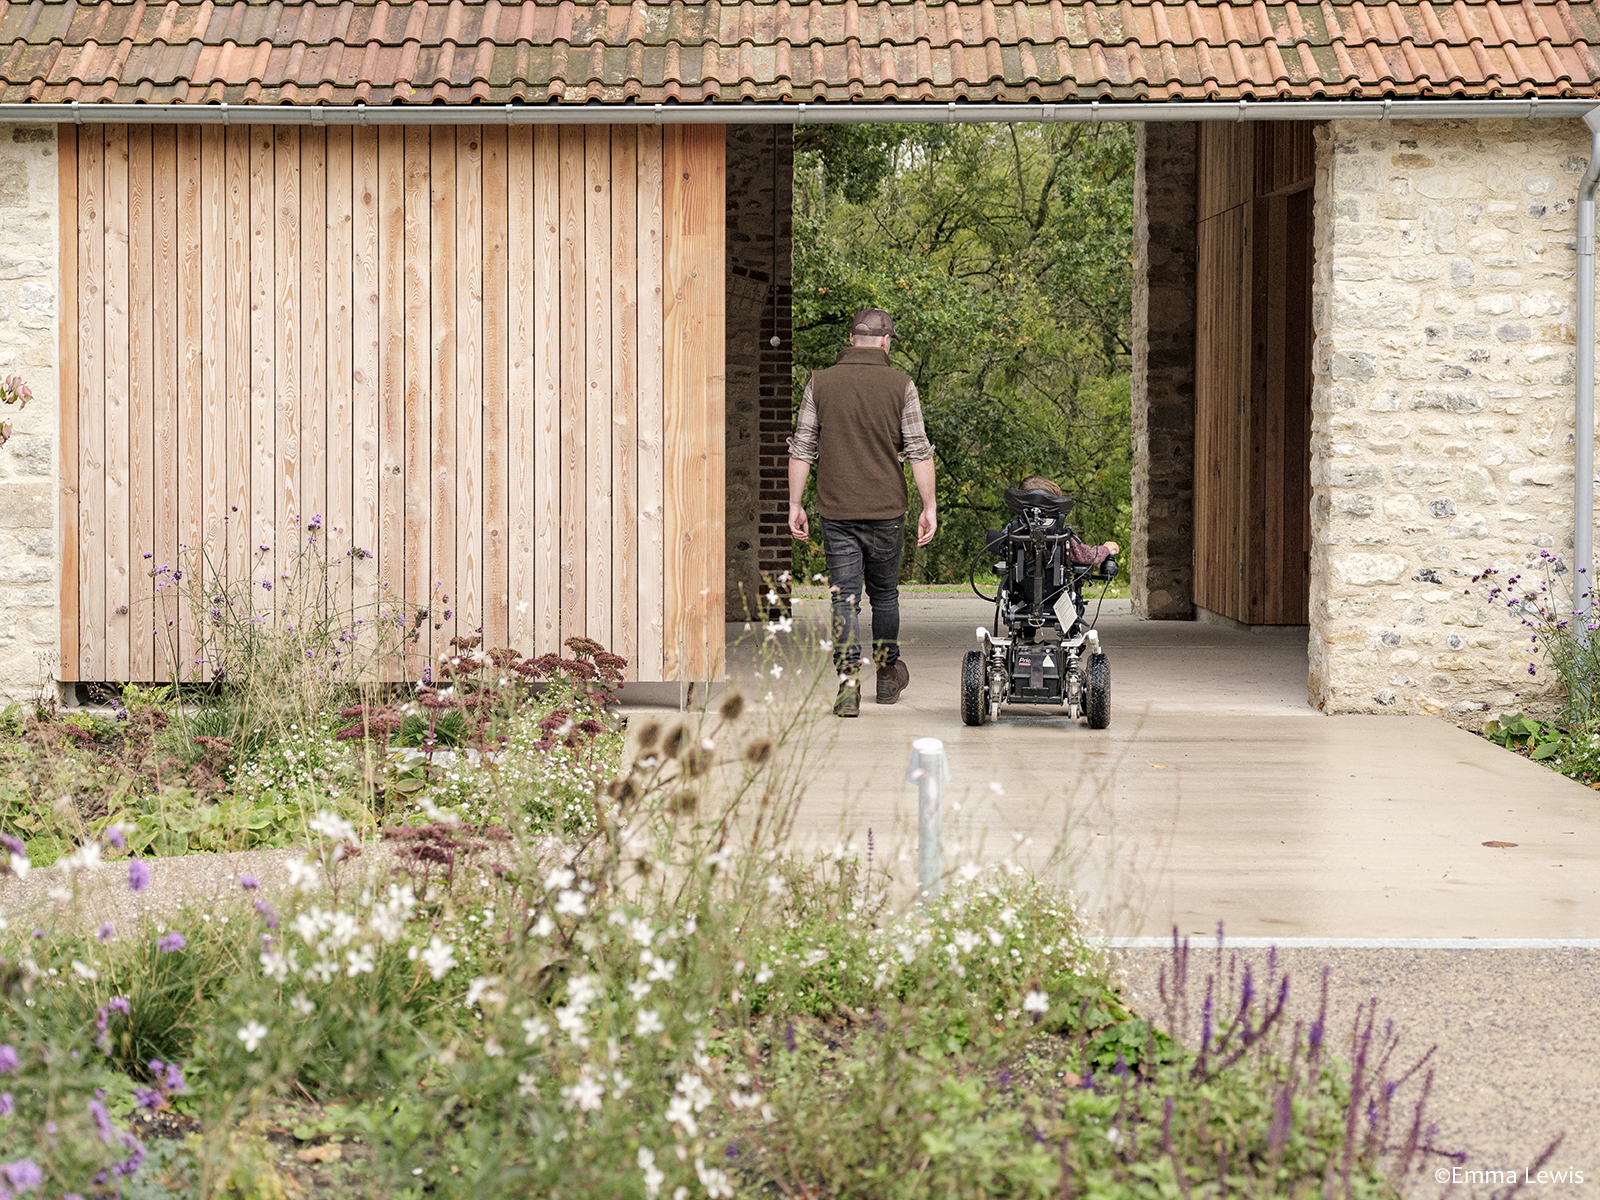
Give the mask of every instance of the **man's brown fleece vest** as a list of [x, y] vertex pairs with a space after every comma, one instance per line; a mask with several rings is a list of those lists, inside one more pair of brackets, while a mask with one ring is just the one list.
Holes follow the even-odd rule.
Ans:
[[817, 496], [819, 514], [826, 520], [881, 520], [904, 516], [908, 507], [904, 470], [900, 455], [903, 449], [902, 418], [910, 378], [890, 366], [886, 350], [850, 347], [840, 352], [836, 365], [813, 373], [811, 383], [818, 420]]

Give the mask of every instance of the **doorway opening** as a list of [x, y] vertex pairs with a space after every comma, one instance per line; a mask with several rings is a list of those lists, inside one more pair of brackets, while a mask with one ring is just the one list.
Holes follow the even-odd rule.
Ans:
[[1314, 147], [1312, 122], [1201, 124], [1197, 149], [1197, 291], [1193, 597], [1198, 615], [1247, 626], [1302, 626], [1308, 623], [1310, 528], [1310, 434], [1313, 336], [1311, 307]]

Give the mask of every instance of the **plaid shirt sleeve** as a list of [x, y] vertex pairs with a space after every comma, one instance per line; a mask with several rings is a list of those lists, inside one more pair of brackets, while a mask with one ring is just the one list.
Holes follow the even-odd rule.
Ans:
[[787, 440], [788, 453], [790, 458], [806, 462], [814, 465], [818, 457], [818, 421], [811, 381], [808, 377], [795, 425], [795, 431]]
[[933, 458], [934, 450], [927, 437], [918, 393], [914, 382], [908, 380], [902, 416], [902, 432], [903, 448], [900, 461], [921, 462]]

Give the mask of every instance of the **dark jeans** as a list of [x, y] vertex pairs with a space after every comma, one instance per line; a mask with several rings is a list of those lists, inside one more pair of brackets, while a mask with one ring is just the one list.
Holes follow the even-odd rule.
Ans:
[[832, 631], [834, 664], [840, 673], [855, 673], [862, 662], [859, 610], [863, 591], [872, 604], [873, 659], [881, 669], [899, 660], [898, 634], [899, 628], [898, 580], [903, 546], [904, 517], [884, 520], [823, 520], [823, 542], [832, 593]]

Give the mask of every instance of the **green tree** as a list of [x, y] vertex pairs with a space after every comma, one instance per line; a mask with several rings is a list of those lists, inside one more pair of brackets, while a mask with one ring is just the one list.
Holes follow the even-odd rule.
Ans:
[[[833, 126], [800, 130], [796, 146], [795, 299], [796, 402], [809, 371], [830, 364], [847, 339], [849, 318], [859, 308], [878, 305], [896, 315], [894, 361], [916, 381], [938, 461], [941, 531], [931, 546], [918, 551], [909, 535], [902, 577], [911, 582], [963, 579], [986, 530], [1004, 522], [1003, 490], [1031, 472], [1050, 476], [1079, 502], [1074, 522], [1088, 540], [1126, 540], [1131, 513], [1129, 404], [1133, 142], [1131, 126], [1075, 125]], [[796, 572], [822, 571], [820, 541], [795, 550]]]

